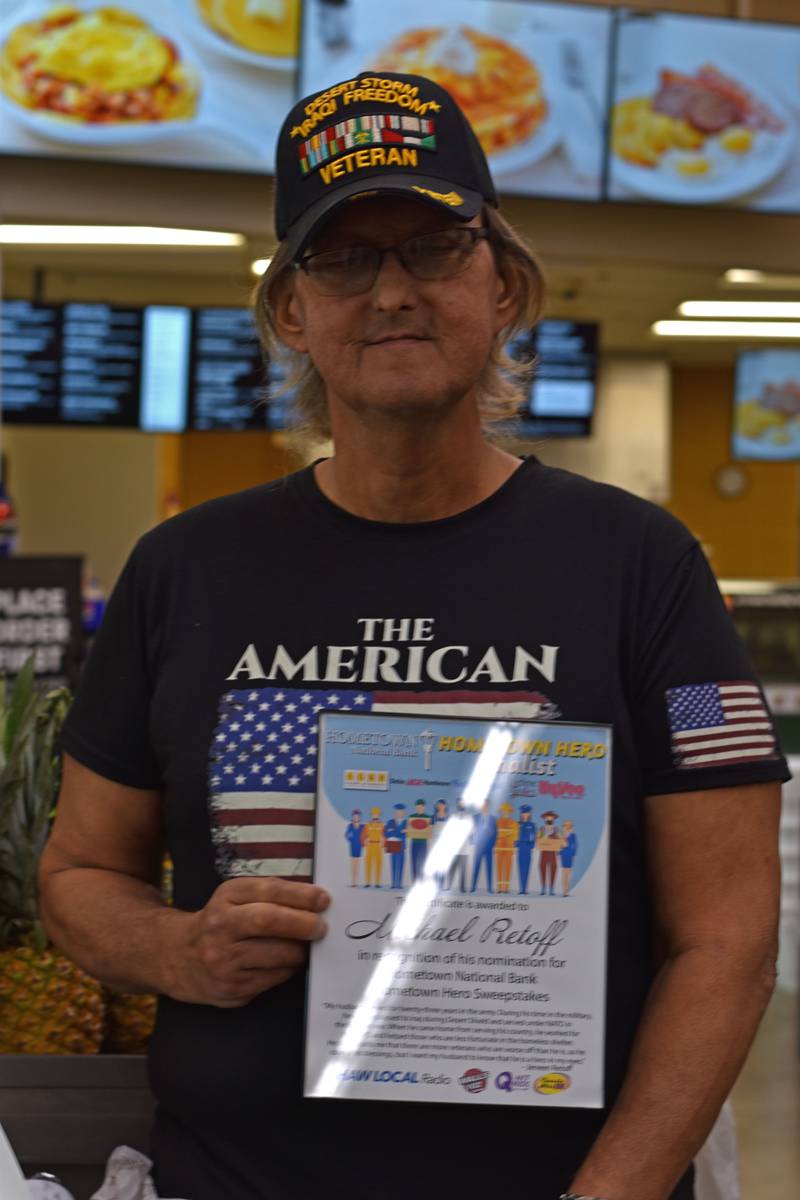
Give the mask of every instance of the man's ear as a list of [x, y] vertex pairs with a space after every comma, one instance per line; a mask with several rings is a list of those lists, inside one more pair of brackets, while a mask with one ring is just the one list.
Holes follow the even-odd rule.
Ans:
[[515, 320], [519, 311], [519, 297], [516, 289], [513, 285], [513, 276], [498, 270], [495, 276], [495, 334], [511, 325]]
[[292, 349], [300, 353], [308, 353], [308, 348], [305, 330], [305, 315], [302, 299], [298, 294], [293, 277], [285, 277], [277, 281], [271, 298], [273, 322], [277, 333], [281, 340]]

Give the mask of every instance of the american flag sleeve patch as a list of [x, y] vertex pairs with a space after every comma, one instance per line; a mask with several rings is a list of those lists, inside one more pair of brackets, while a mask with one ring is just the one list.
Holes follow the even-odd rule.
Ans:
[[672, 751], [675, 766], [682, 769], [736, 765], [774, 758], [778, 751], [772, 722], [758, 685], [750, 681], [734, 681], [680, 686], [666, 690], [666, 699]]

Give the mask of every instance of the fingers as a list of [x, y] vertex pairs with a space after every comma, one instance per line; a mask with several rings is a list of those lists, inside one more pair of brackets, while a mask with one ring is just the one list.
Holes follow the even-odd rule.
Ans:
[[217, 890], [216, 895], [223, 896], [227, 902], [234, 904], [267, 903], [314, 912], [323, 912], [331, 902], [329, 894], [315, 885], [277, 878], [241, 877], [224, 882]]
[[290, 980], [296, 972], [289, 969], [274, 969], [272, 970], [254, 970], [243, 974], [219, 989], [213, 999], [205, 1001], [221, 1008], [236, 1008], [244, 1006], [263, 993]]
[[253, 903], [246, 905], [237, 905], [231, 915], [234, 922], [237, 938], [288, 938], [308, 942], [320, 940], [327, 932], [327, 922], [318, 914], [286, 907], [276, 904]]
[[205, 969], [210, 976], [221, 982], [232, 980], [241, 972], [284, 970], [293, 973], [304, 965], [307, 957], [307, 946], [301, 942], [282, 939], [251, 939], [232, 944], [218, 943], [209, 943], [203, 947], [202, 960]]

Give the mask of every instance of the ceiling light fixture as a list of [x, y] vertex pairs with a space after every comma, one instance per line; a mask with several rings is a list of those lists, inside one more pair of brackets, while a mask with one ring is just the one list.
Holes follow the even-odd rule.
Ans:
[[651, 326], [652, 333], [662, 337], [691, 338], [736, 338], [743, 341], [755, 339], [775, 339], [800, 341], [800, 322], [779, 322], [676, 320], [659, 320]]
[[755, 287], [767, 290], [785, 290], [800, 291], [800, 275], [796, 274], [773, 272], [768, 272], [752, 269], [735, 268], [726, 271], [720, 281], [724, 287]]
[[254, 275], [259, 276], [263, 276], [266, 272], [271, 263], [272, 259], [271, 256], [254, 260], [251, 265], [251, 270]]
[[68, 246], [133, 248], [148, 247], [183, 247], [206, 248], [240, 247], [246, 239], [240, 234], [223, 232], [142, 226], [34, 225], [0, 223], [0, 246]]
[[678, 311], [683, 317], [704, 318], [719, 318], [784, 319], [800, 319], [800, 302], [782, 301], [721, 301], [715, 300], [707, 301], [699, 300], [685, 302], [679, 305]]

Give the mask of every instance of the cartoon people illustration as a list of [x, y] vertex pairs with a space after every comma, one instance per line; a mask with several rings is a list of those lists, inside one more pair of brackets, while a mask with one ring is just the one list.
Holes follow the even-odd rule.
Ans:
[[564, 845], [560, 852], [561, 875], [562, 891], [563, 896], [568, 896], [573, 865], [577, 849], [577, 837], [574, 831], [574, 825], [572, 821], [567, 819], [563, 823], [562, 829]]
[[393, 807], [393, 815], [386, 823], [384, 829], [385, 848], [390, 857], [391, 869], [391, 888], [396, 889], [403, 889], [403, 875], [406, 847], [407, 823], [406, 816], [406, 805], [398, 802]]
[[531, 819], [531, 804], [522, 804], [519, 810], [519, 820], [516, 844], [520, 894], [527, 894], [529, 875], [536, 834], [536, 825]]
[[475, 892], [478, 884], [482, 863], [485, 869], [488, 891], [492, 893], [492, 873], [493, 851], [497, 834], [497, 822], [490, 810], [488, 799], [484, 804], [481, 812], [476, 815], [473, 834], [474, 858], [471, 892]]
[[[433, 816], [431, 822], [431, 840], [430, 847], [433, 846], [446, 825], [448, 818], [448, 810], [447, 801], [443, 799], [438, 799], [435, 804]], [[444, 889], [446, 880], [446, 872], [437, 873], [436, 878], [437, 885], [441, 891]]]
[[[467, 867], [468, 861], [468, 841], [466, 838], [459, 850], [454, 856], [450, 866], [446, 882], [447, 891], [455, 889], [456, 877], [460, 879], [459, 889], [462, 894], [466, 892]], [[457, 800], [455, 817], [461, 821], [467, 821], [468, 817], [462, 797]]]
[[365, 847], [365, 886], [381, 887], [382, 865], [384, 842], [384, 824], [380, 807], [372, 807], [370, 821], [362, 829], [362, 842]]
[[425, 860], [427, 855], [428, 843], [430, 838], [432, 819], [425, 811], [425, 802], [422, 798], [415, 801], [415, 809], [408, 821], [407, 828], [407, 835], [410, 846], [410, 869], [412, 882], [416, 882], [422, 875]]
[[354, 809], [351, 814], [351, 819], [346, 828], [344, 836], [348, 843], [351, 869], [351, 886], [357, 886], [358, 882], [359, 865], [362, 852], [362, 836], [363, 830], [361, 809]]
[[548, 811], [540, 815], [545, 824], [537, 831], [537, 846], [540, 852], [539, 859], [539, 869], [541, 888], [541, 895], [549, 894], [553, 896], [558, 863], [557, 855], [565, 844], [559, 829], [553, 824], [558, 817], [556, 812]]
[[513, 808], [510, 803], [505, 802], [500, 805], [500, 815], [497, 821], [497, 833], [494, 852], [497, 878], [497, 893], [509, 893], [514, 852], [518, 831], [518, 824], [513, 818]]

